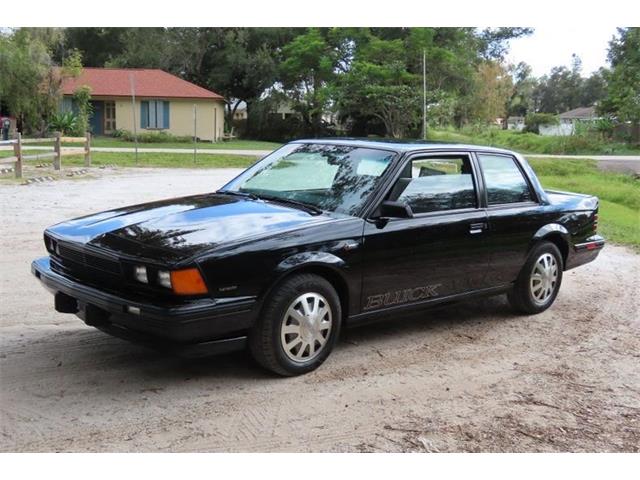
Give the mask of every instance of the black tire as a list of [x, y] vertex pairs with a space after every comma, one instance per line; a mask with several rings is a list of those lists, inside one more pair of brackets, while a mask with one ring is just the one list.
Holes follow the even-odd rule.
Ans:
[[[327, 280], [320, 276], [312, 274], [299, 274], [287, 278], [279, 285], [274, 290], [265, 301], [262, 312], [249, 332], [249, 345], [252, 355], [259, 364], [269, 370], [283, 376], [292, 376], [307, 373], [319, 367], [326, 359], [331, 352], [339, 336], [342, 316], [340, 300], [338, 295], [333, 287]], [[282, 336], [283, 323], [287, 322], [285, 316], [292, 305], [300, 296], [307, 294], [319, 294], [330, 308], [331, 322], [331, 327], [326, 336], [324, 346], [317, 347], [314, 339], [314, 346], [318, 352], [315, 357], [305, 360], [295, 361], [290, 358], [291, 353], [286, 353], [283, 345]]]
[[[562, 256], [557, 246], [551, 242], [543, 241], [536, 245], [531, 251], [512, 289], [507, 296], [510, 304], [516, 312], [523, 314], [535, 314], [543, 312], [551, 306], [557, 297], [561, 284], [564, 265]], [[557, 271], [557, 277], [551, 288], [551, 292], [546, 298], [538, 299], [534, 297], [532, 282], [532, 276], [537, 263], [546, 255], [551, 255], [555, 259]]]

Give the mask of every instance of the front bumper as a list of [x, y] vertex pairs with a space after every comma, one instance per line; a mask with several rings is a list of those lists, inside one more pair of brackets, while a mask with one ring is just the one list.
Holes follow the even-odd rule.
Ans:
[[88, 324], [114, 336], [186, 357], [195, 357], [241, 349], [246, 346], [246, 333], [254, 321], [256, 313], [256, 300], [252, 296], [226, 300], [200, 299], [188, 303], [172, 305], [156, 305], [143, 300], [116, 295], [85, 285], [61, 275], [51, 269], [49, 257], [43, 257], [32, 261], [31, 271], [55, 297], [57, 310], [67, 313], [74, 313]]

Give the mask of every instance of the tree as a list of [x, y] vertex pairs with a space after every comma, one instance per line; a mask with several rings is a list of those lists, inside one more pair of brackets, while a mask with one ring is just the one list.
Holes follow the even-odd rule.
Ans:
[[629, 28], [619, 28], [617, 36], [613, 38], [609, 45], [608, 59], [611, 65], [611, 72], [606, 75], [608, 82], [607, 95], [600, 106], [600, 112], [612, 115], [620, 121], [629, 121], [637, 125], [640, 121], [640, 27], [631, 27]]
[[535, 90], [534, 94], [537, 110], [546, 113], [561, 113], [581, 106], [581, 92], [583, 80], [580, 74], [581, 68], [581, 62], [579, 58], [574, 55], [571, 69], [564, 66], [554, 67], [548, 76], [543, 76]]
[[19, 29], [7, 35], [0, 35], [0, 69], [3, 73], [0, 77], [0, 98], [12, 114], [16, 116], [21, 132], [34, 131], [42, 132], [48, 124], [48, 117], [56, 108], [59, 89], [59, 79], [52, 69], [52, 62], [49, 49], [41, 32], [34, 33], [32, 29]]
[[320, 131], [322, 115], [329, 106], [330, 96], [330, 86], [336, 75], [336, 71], [340, 58], [339, 54], [340, 50], [331, 41], [335, 39], [331, 34], [331, 29], [322, 31], [317, 28], [310, 28], [307, 32], [296, 37], [283, 48], [283, 60], [280, 66], [280, 78], [283, 87], [293, 101], [293, 106], [301, 115], [312, 133], [316, 134]]
[[531, 35], [535, 29], [523, 27], [501, 27], [497, 28], [488, 28], [479, 33], [478, 39], [481, 52], [484, 58], [488, 60], [503, 60], [508, 48], [508, 41], [516, 38]]
[[537, 84], [537, 79], [531, 75], [531, 66], [521, 61], [518, 65], [510, 67], [514, 82], [512, 93], [507, 104], [507, 116], [524, 116], [535, 111], [535, 105], [534, 94]]
[[511, 77], [505, 68], [495, 61], [484, 61], [479, 66], [475, 76], [475, 84], [471, 114], [474, 119], [480, 123], [489, 124], [494, 123], [497, 118], [501, 118], [505, 117], [507, 104], [513, 92], [513, 86]]
[[249, 111], [254, 102], [276, 82], [281, 50], [302, 29], [276, 28], [237, 28], [206, 27], [202, 28], [124, 28], [119, 34], [120, 51], [111, 53], [107, 64], [111, 66], [130, 67], [160, 68], [207, 88], [214, 90], [223, 95], [228, 103], [227, 118], [229, 124], [240, 102], [246, 102]]
[[581, 106], [592, 106], [597, 104], [603, 100], [606, 96], [607, 84], [607, 71], [605, 68], [601, 68], [597, 71], [593, 72], [591, 76], [583, 80], [579, 97]]
[[[81, 53], [85, 66], [90, 67], [103, 67], [109, 62], [122, 53], [128, 46], [134, 45], [127, 42], [126, 33], [135, 29], [127, 28], [101, 27], [75, 27], [73, 28], [66, 28], [64, 32], [64, 40], [61, 47], [54, 52], [54, 59], [61, 64], [70, 51], [76, 50]], [[162, 54], [163, 49], [156, 46], [155, 52]], [[148, 28], [143, 30], [151, 31], [155, 29]]]
[[222, 94], [228, 102], [228, 121], [230, 125], [235, 111], [242, 101], [246, 103], [249, 123], [253, 122], [251, 112], [253, 106], [277, 81], [279, 71], [278, 67], [282, 59], [282, 49], [293, 38], [300, 33], [302, 29], [276, 28], [226, 28], [216, 29], [215, 42], [204, 59], [200, 78], [196, 82], [204, 85]]
[[367, 34], [361, 38], [355, 53], [355, 57], [348, 71], [341, 75], [335, 90], [338, 107], [342, 112], [356, 116], [360, 115], [376, 117], [384, 124], [387, 135], [397, 138], [406, 136], [409, 127], [417, 123], [421, 99], [418, 76], [409, 72], [406, 60], [405, 40], [398, 38], [386, 40]]

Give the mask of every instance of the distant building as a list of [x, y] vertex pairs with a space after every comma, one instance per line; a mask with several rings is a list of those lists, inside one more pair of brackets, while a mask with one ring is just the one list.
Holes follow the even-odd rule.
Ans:
[[507, 118], [507, 129], [509, 130], [522, 131], [525, 127], [525, 117], [521, 116], [512, 116]]
[[596, 113], [595, 107], [581, 107], [562, 113], [558, 117], [560, 122], [556, 125], [542, 125], [538, 128], [541, 135], [550, 136], [569, 136], [574, 134], [576, 130], [576, 125], [580, 123], [591, 123], [599, 118]]
[[[73, 96], [78, 87], [86, 85], [91, 88], [91, 103], [94, 110], [89, 124], [94, 135], [112, 134], [116, 129], [133, 131], [135, 122], [138, 131], [163, 131], [178, 136], [194, 136], [194, 105], [196, 113], [196, 136], [201, 140], [216, 141], [222, 137], [224, 130], [224, 99], [221, 95], [158, 69], [136, 69], [84, 68], [80, 76], [72, 78], [66, 76], [61, 83], [63, 98], [61, 105], [61, 111], [74, 111]], [[135, 105], [132, 104], [132, 93], [135, 93]]]

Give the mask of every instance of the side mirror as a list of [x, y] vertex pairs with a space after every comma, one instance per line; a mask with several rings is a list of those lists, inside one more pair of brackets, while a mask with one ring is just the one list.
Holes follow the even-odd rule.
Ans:
[[411, 207], [407, 204], [402, 202], [396, 201], [384, 201], [380, 206], [379, 210], [380, 218], [413, 218], [413, 213]]

